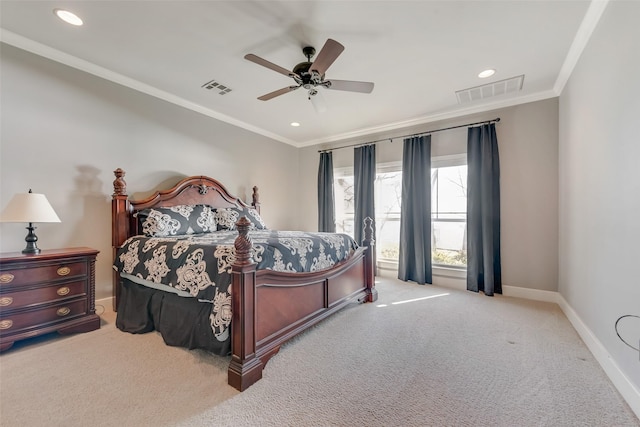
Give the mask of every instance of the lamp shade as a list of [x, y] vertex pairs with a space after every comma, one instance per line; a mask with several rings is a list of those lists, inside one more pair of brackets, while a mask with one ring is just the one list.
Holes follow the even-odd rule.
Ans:
[[19, 193], [14, 195], [0, 215], [0, 222], [13, 222], [36, 223], [61, 222], [59, 218], [44, 194], [30, 193]]

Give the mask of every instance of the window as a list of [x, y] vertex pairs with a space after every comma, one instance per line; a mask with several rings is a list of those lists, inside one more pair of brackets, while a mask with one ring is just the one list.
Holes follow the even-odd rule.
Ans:
[[434, 265], [452, 267], [465, 268], [467, 263], [466, 238], [467, 174], [466, 156], [454, 156], [435, 159], [432, 162], [431, 178], [432, 242], [432, 261]]
[[[442, 266], [458, 268], [466, 268], [466, 184], [467, 178], [466, 155], [455, 155], [432, 159], [431, 182], [424, 185], [431, 185], [432, 199], [432, 258], [434, 266]], [[376, 233], [376, 252], [378, 261], [397, 263], [399, 258], [399, 246], [402, 180], [401, 163], [378, 164], [375, 185]], [[334, 187], [336, 203], [336, 230], [353, 236], [355, 207], [353, 168], [341, 168], [334, 172]]]
[[376, 236], [376, 253], [378, 261], [397, 262], [399, 258], [399, 244], [402, 188], [402, 172], [400, 163], [394, 164], [379, 165], [375, 183]]
[[[400, 162], [386, 165], [378, 165], [374, 187], [375, 191], [376, 229], [376, 240], [375, 244], [377, 259], [397, 262], [399, 255], [400, 212], [402, 175]], [[336, 205], [336, 231], [354, 236], [355, 203], [354, 194], [354, 177], [352, 168], [344, 168], [334, 171], [334, 186]]]
[[334, 170], [334, 186], [335, 208], [336, 231], [354, 236], [355, 197], [354, 196], [354, 177], [352, 167]]

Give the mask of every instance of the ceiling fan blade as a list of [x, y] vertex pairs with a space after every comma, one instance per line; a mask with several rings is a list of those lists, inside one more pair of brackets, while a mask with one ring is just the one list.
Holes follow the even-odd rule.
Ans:
[[291, 77], [294, 73], [282, 67], [272, 63], [268, 61], [253, 54], [247, 54], [244, 58], [259, 65], [261, 65], [265, 67], [280, 73], [286, 76]]
[[269, 93], [262, 96], [258, 97], [259, 100], [265, 101], [290, 92], [299, 88], [301, 86], [289, 86]]
[[339, 80], [333, 80], [329, 80], [330, 83], [327, 87], [327, 89], [336, 90], [356, 92], [365, 93], [371, 93], [374, 87], [374, 83], [370, 82], [355, 81]]
[[342, 52], [345, 49], [343, 45], [336, 41], [332, 39], [327, 39], [325, 44], [320, 51], [313, 63], [309, 68], [310, 71], [316, 71], [320, 76], [324, 75], [326, 71], [332, 64]]

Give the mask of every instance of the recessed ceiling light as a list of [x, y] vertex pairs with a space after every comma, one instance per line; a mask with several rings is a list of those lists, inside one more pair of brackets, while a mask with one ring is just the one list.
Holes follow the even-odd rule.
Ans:
[[293, 122], [289, 124], [293, 127], [299, 127], [300, 125], [301, 124], [297, 122]]
[[486, 78], [491, 76], [495, 74], [495, 70], [493, 69], [488, 69], [479, 73], [478, 76], [480, 78]]
[[54, 12], [59, 18], [68, 23], [75, 26], [79, 26], [83, 25], [83, 20], [73, 13], [62, 9], [54, 9]]

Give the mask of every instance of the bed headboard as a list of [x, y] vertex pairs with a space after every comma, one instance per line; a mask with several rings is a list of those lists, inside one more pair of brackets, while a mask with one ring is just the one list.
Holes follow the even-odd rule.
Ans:
[[205, 204], [216, 208], [235, 207], [253, 207], [260, 213], [260, 207], [258, 187], [253, 187], [252, 201], [251, 205], [232, 195], [228, 191], [221, 183], [214, 179], [206, 176], [195, 176], [184, 178], [170, 189], [158, 191], [143, 200], [130, 200], [127, 194], [126, 183], [124, 179], [125, 171], [119, 168], [113, 172], [116, 178], [113, 183], [114, 187], [114, 192], [112, 196], [112, 243], [114, 250], [121, 245], [127, 238], [139, 234], [138, 222], [134, 214], [143, 209], [154, 207], [167, 207], [186, 204]]

